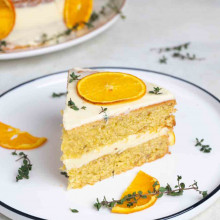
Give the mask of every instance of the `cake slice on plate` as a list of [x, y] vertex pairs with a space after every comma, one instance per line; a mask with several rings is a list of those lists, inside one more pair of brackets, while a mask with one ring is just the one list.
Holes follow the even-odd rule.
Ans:
[[176, 102], [173, 94], [167, 90], [151, 83], [145, 82], [134, 76], [126, 73], [102, 72], [95, 70], [75, 68], [69, 71], [67, 85], [68, 91], [66, 101], [66, 105], [63, 114], [63, 127], [62, 144], [61, 149], [63, 153], [61, 160], [68, 175], [68, 188], [80, 188], [88, 184], [92, 185], [97, 182], [114, 175], [124, 172], [133, 168], [162, 157], [169, 152], [169, 146], [174, 144], [175, 138], [173, 131], [175, 124], [175, 119], [174, 115]]

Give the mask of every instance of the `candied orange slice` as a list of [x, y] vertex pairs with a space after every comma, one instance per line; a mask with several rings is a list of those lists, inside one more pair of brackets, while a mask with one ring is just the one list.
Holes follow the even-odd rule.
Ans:
[[79, 28], [83, 27], [85, 22], [89, 22], [88, 21], [90, 18], [92, 11], [93, 4], [93, 0], [65, 0], [64, 11], [64, 21], [67, 27], [67, 28], [71, 29], [72, 28], [77, 24], [79, 24]]
[[[138, 193], [138, 191], [142, 191], [142, 195], [147, 194], [148, 194], [148, 190], [153, 191], [153, 185], [157, 180], [157, 179], [147, 174], [142, 171], [139, 171], [135, 178], [122, 195], [121, 199], [125, 197], [126, 195], [131, 194], [134, 192]], [[128, 202], [134, 202], [133, 198], [129, 201], [127, 201], [122, 204], [118, 204], [114, 207], [112, 208], [112, 212], [115, 213], [127, 214], [143, 210], [150, 207], [151, 206], [155, 203], [157, 199], [156, 195], [148, 195], [147, 198], [139, 198], [136, 203], [129, 207], [127, 206]], [[156, 187], [157, 191], [158, 190], [160, 186], [158, 184]]]
[[14, 26], [15, 22], [15, 10], [12, 2], [10, 1], [12, 0], [0, 0], [0, 40], [1, 40], [7, 37], [12, 30]]
[[26, 150], [36, 148], [42, 145], [47, 139], [44, 137], [41, 138], [32, 136], [32, 135], [27, 132], [20, 131], [20, 129], [18, 129], [0, 122], [0, 146], [4, 148], [10, 149], [21, 150]]
[[124, 73], [116, 72], [98, 72], [100, 73], [95, 73], [87, 76], [78, 81], [77, 86], [77, 91], [79, 95], [84, 99], [90, 102], [97, 104], [109, 104], [119, 102], [130, 101], [138, 99], [142, 97], [146, 92], [146, 86], [144, 82], [140, 79], [132, 75]]

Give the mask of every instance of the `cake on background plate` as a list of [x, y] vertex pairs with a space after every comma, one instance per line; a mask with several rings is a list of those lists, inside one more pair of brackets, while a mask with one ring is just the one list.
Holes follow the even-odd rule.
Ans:
[[[100, 72], [95, 70], [75, 68], [69, 71], [68, 75], [66, 105], [63, 114], [63, 127], [62, 144], [61, 149], [63, 154], [61, 159], [64, 165], [63, 169], [65, 169], [68, 175], [68, 188], [80, 188], [88, 184], [93, 184], [104, 179], [157, 159], [162, 157], [169, 152], [169, 146], [174, 144], [175, 138], [173, 131], [175, 124], [175, 119], [174, 115], [176, 102], [173, 94], [167, 90], [163, 88], [158, 89], [157, 85], [147, 82], [129, 74], [122, 73]], [[128, 95], [134, 98], [128, 99], [124, 98]], [[139, 96], [135, 97], [136, 93]], [[135, 86], [132, 88], [128, 86]]]

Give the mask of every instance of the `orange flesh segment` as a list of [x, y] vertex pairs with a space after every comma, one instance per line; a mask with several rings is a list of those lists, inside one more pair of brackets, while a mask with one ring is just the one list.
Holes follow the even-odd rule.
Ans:
[[101, 72], [99, 73], [95, 73], [87, 76], [78, 81], [77, 86], [77, 91], [80, 96], [87, 101], [92, 103], [99, 104], [110, 104], [119, 102], [132, 101], [141, 98], [146, 92], [146, 86], [144, 82], [140, 79], [132, 75], [124, 73], [116, 72]]
[[90, 18], [92, 11], [93, 4], [93, 0], [65, 0], [64, 11], [64, 21], [66, 25], [69, 29], [73, 28], [76, 24], [80, 24], [79, 27], [80, 28], [84, 26], [83, 22], [88, 22], [88, 21]]
[[12, 0], [0, 0], [0, 40], [1, 40], [7, 37], [12, 30], [14, 26], [15, 22], [15, 10], [12, 2], [10, 1]]
[[23, 132], [18, 129], [0, 122], [0, 146], [4, 148], [18, 150], [26, 150], [36, 148], [40, 146], [47, 141], [47, 139], [43, 137], [41, 138], [33, 136], [27, 132]]
[[[125, 196], [134, 192], [138, 193], [138, 191], [142, 191], [143, 195], [146, 194], [148, 194], [148, 190], [153, 191], [153, 184], [157, 181], [159, 181], [157, 179], [147, 174], [142, 171], [139, 171], [135, 178], [122, 195], [121, 198], [121, 199]], [[151, 206], [155, 203], [157, 199], [156, 195], [152, 195], [151, 197], [150, 195], [146, 197], [148, 198], [140, 198], [133, 206], [129, 207], [127, 207], [127, 203], [129, 202], [125, 202], [122, 204], [118, 204], [114, 207], [112, 208], [112, 212], [114, 213], [127, 214], [143, 210], [150, 207]], [[161, 186], [157, 185], [156, 188], [157, 189]], [[135, 201], [131, 199], [130, 202], [131, 202]]]

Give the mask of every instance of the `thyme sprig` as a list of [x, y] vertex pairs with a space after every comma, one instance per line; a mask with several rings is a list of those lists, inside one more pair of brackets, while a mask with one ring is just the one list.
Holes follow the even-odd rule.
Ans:
[[159, 53], [165, 52], [176, 51], [181, 51], [185, 49], [189, 49], [188, 48], [190, 44], [190, 42], [189, 42], [175, 46], [171, 47], [156, 48], [154, 48], [150, 49], [153, 51], [157, 51]]
[[79, 80], [80, 75], [76, 75], [73, 71], [70, 75], [70, 78], [69, 83], [70, 83], [76, 80]]
[[60, 96], [64, 96], [68, 93], [66, 92], [57, 93], [53, 92], [52, 95], [53, 98], [62, 97]]
[[[72, 109], [76, 111], [80, 110], [80, 108], [76, 106], [76, 104], [72, 101], [71, 97], [70, 100], [68, 102], [68, 106]], [[86, 110], [86, 106], [82, 106], [81, 109]]]
[[204, 60], [204, 58], [197, 58], [195, 54], [191, 55], [189, 53], [185, 53], [187, 54], [185, 55], [178, 52], [175, 53], [174, 54], [173, 52], [172, 57], [177, 58], [184, 60], [184, 59], [189, 60]]
[[159, 59], [159, 62], [162, 64], [167, 64], [167, 59], [164, 55], [163, 57]]
[[201, 151], [205, 153], [210, 153], [212, 149], [212, 147], [211, 149], [209, 145], [204, 145], [202, 144], [204, 140], [205, 139], [198, 140], [200, 139], [196, 138], [196, 142], [195, 146], [200, 146], [201, 147], [200, 150]]
[[79, 211], [76, 209], [71, 209], [70, 207], [70, 211], [74, 213], [78, 213]]
[[163, 89], [158, 87], [152, 87], [155, 89], [153, 91], [149, 91], [149, 93], [158, 95], [163, 94], [159, 91]]
[[0, 40], [0, 52], [5, 52], [4, 47], [8, 46], [7, 45], [7, 42], [4, 40]]
[[68, 172], [62, 171], [61, 170], [60, 174], [65, 176], [67, 179], [69, 177], [67, 173]]
[[100, 110], [99, 114], [104, 113], [104, 119], [107, 123], [108, 118], [107, 111], [109, 109], [101, 107], [101, 112]]
[[177, 178], [177, 185], [173, 188], [168, 184], [164, 187], [156, 187], [159, 185], [157, 181], [153, 183], [153, 191], [147, 191], [149, 192], [145, 194], [144, 195], [142, 191], [134, 192], [130, 194], [126, 195], [121, 199], [117, 200], [113, 199], [109, 201], [107, 200], [105, 196], [104, 197], [102, 201], [101, 201], [97, 198], [95, 204], [94, 202], [94, 206], [98, 211], [103, 207], [109, 208], [111, 209], [117, 204], [124, 204], [124, 203], [129, 207], [133, 206], [137, 203], [140, 198], [146, 199], [149, 196], [156, 195], [158, 199], [159, 198], [160, 198], [165, 194], [169, 196], [179, 196], [183, 195], [183, 192], [187, 190], [194, 190], [203, 196], [203, 198], [207, 195], [207, 191], [203, 191], [199, 190], [198, 184], [196, 181], [188, 187], [185, 187], [185, 183], [179, 181], [183, 178], [182, 177], [178, 175]]
[[16, 177], [16, 182], [25, 178], [25, 179], [29, 179], [29, 173], [32, 169], [32, 165], [30, 160], [26, 154], [22, 152], [18, 153], [15, 151], [11, 153], [13, 154], [12, 155], [20, 156], [21, 157], [16, 160], [17, 161], [23, 159], [23, 163], [21, 167], [18, 170], [18, 175]]
[[121, 9], [120, 11], [115, 2], [115, 0], [111, 0], [107, 3], [107, 7], [108, 7], [114, 11], [118, 14], [120, 15], [121, 19], [125, 19], [127, 17], [122, 13]]

